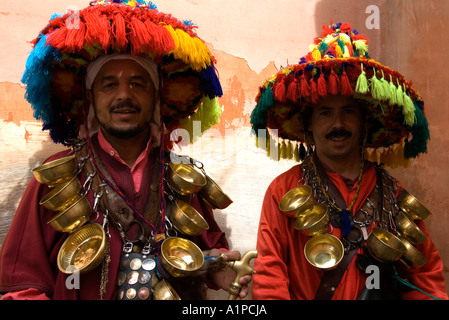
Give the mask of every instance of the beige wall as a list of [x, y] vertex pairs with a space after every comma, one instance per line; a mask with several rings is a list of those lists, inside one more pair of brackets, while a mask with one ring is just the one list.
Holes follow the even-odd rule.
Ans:
[[[157, 4], [160, 11], [168, 12], [181, 19], [191, 20], [200, 26], [196, 31], [208, 44], [218, 61], [217, 66], [225, 95], [220, 100], [224, 111], [220, 124], [206, 135], [203, 140], [183, 151], [203, 161], [206, 169], [232, 198], [234, 202], [228, 209], [216, 212], [216, 218], [227, 233], [233, 248], [244, 252], [255, 248], [257, 226], [261, 203], [265, 190], [274, 177], [292, 166], [292, 162], [274, 162], [254, 147], [253, 140], [249, 137], [249, 117], [259, 85], [282, 66], [295, 63], [307, 50], [314, 37], [319, 33], [322, 25], [331, 22], [348, 22], [370, 38], [370, 55], [384, 64], [397, 69], [412, 81], [425, 100], [432, 138], [429, 145], [429, 153], [420, 157], [410, 169], [392, 171], [397, 178], [433, 212], [426, 222], [445, 264], [445, 277], [449, 278], [448, 212], [449, 200], [445, 192], [448, 181], [449, 154], [444, 147], [449, 143], [445, 123], [449, 120], [448, 91], [445, 87], [448, 82], [447, 52], [449, 46], [441, 40], [448, 34], [449, 3], [445, 0], [275, 0], [164, 0]], [[52, 144], [33, 119], [29, 106], [23, 98], [24, 90], [19, 83], [30, 47], [27, 41], [32, 40], [54, 12], [62, 13], [68, 6], [85, 7], [89, 0], [59, 0], [11, 2], [0, 11], [0, 28], [7, 31], [0, 35], [2, 65], [0, 71], [0, 184], [2, 190], [0, 218], [0, 245], [25, 186], [31, 175], [29, 170], [60, 147]], [[366, 24], [372, 14], [365, 9], [374, 4], [379, 10], [379, 29], [367, 29]]]

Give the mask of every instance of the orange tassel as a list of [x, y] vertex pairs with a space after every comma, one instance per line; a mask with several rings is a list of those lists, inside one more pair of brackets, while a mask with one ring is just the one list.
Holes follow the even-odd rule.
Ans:
[[307, 80], [304, 74], [301, 76], [300, 87], [301, 97], [308, 97], [310, 94], [310, 88], [308, 84]]
[[318, 91], [318, 95], [323, 97], [326, 96], [327, 96], [327, 90], [326, 81], [324, 77], [324, 73], [322, 71], [321, 74], [319, 78], [318, 79], [317, 83]]
[[338, 93], [339, 84], [339, 80], [333, 69], [331, 69], [331, 72], [329, 76], [327, 84], [328, 86], [328, 90], [329, 94], [333, 95], [337, 95]]
[[284, 79], [279, 83], [277, 84], [274, 91], [274, 95], [277, 100], [281, 102], [285, 102], [286, 100], [286, 90], [285, 86]]
[[174, 49], [175, 47], [175, 43], [168, 30], [164, 27], [156, 24], [149, 20], [145, 20], [145, 25], [147, 29], [148, 34], [152, 36], [152, 41], [151, 46], [152, 50], [156, 56], [160, 56]]
[[132, 45], [131, 52], [133, 54], [137, 54], [141, 52], [142, 50], [151, 40], [148, 35], [144, 22], [143, 22], [136, 18], [133, 18], [130, 25], [131, 28], [129, 37]]
[[348, 96], [352, 96], [354, 92], [354, 91], [351, 85], [348, 77], [344, 69], [343, 71], [340, 83], [341, 87], [340, 91], [342, 95]]
[[314, 77], [312, 77], [309, 82], [310, 91], [310, 95], [312, 103], [316, 103], [317, 102], [319, 98], [317, 85], [313, 78]]
[[112, 31], [114, 35], [116, 45], [122, 50], [126, 50], [125, 49], [128, 43], [128, 40], [126, 36], [126, 28], [125, 21], [122, 15], [120, 14], [116, 14], [113, 23], [112, 27]]
[[297, 102], [298, 98], [298, 81], [295, 77], [294, 81], [291, 81], [288, 87], [287, 92], [286, 98], [292, 101], [293, 102]]

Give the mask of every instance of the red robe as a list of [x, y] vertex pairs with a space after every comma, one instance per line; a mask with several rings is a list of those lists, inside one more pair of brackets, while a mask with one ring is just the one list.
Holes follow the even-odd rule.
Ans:
[[[85, 300], [100, 299], [99, 295], [101, 275], [101, 265], [89, 273], [80, 276], [80, 290], [68, 289], [65, 284], [67, 276], [59, 271], [56, 262], [58, 252], [68, 234], [55, 231], [47, 222], [56, 214], [38, 203], [50, 189], [46, 186], [41, 184], [33, 177], [29, 183], [20, 202], [9, 231], [2, 245], [0, 253], [0, 293], [28, 290], [33, 287], [32, 296], [37, 298], [40, 291], [48, 297], [55, 300], [66, 299], [81, 299]], [[153, 164], [148, 161], [145, 168], [140, 190], [136, 193], [132, 181], [132, 177], [129, 167], [115, 160], [99, 147], [97, 139], [92, 140], [99, 157], [119, 188], [141, 213], [143, 212]], [[202, 213], [209, 225], [209, 229], [200, 236], [194, 238], [194, 242], [203, 250], [214, 248], [228, 248], [228, 243], [225, 236], [214, 219], [212, 211], [196, 196], [192, 200], [191, 205]], [[117, 229], [111, 226], [110, 250], [111, 260], [109, 267], [109, 276], [106, 292], [104, 299], [114, 299], [117, 273], [123, 244]], [[67, 156], [68, 151], [64, 151], [51, 156], [46, 162]], [[87, 197], [92, 206], [93, 200], [93, 195], [90, 191]], [[96, 221], [102, 225], [103, 218], [101, 214]]]
[[[271, 183], [266, 192], [263, 203], [259, 226], [257, 242], [258, 257], [255, 261], [254, 268], [256, 272], [253, 277], [252, 292], [252, 299], [299, 300], [313, 300], [319, 285], [323, 271], [312, 266], [304, 257], [304, 244], [311, 238], [303, 234], [294, 228], [294, 219], [287, 217], [278, 207], [281, 199], [288, 191], [296, 187], [302, 176], [299, 164], [279, 176]], [[448, 299], [442, 270], [443, 266], [442, 261], [435, 247], [423, 222], [419, 220], [418, 225], [427, 236], [428, 240], [416, 246], [427, 258], [427, 263], [420, 268], [402, 268], [398, 271], [401, 277], [409, 279], [420, 289], [438, 298]], [[356, 265], [356, 260], [354, 256], [334, 294], [332, 299], [339, 300], [353, 300], [357, 298], [364, 287], [367, 276]], [[371, 166], [363, 175], [359, 194], [352, 212], [357, 212], [371, 192], [376, 183], [375, 167]], [[348, 206], [351, 202], [356, 192], [356, 184], [349, 191], [341, 176], [336, 173], [328, 173], [328, 175], [339, 191]], [[415, 290], [411, 290], [402, 294], [402, 299], [430, 299], [427, 295]], [[332, 234], [341, 239], [341, 228], [333, 228]]]

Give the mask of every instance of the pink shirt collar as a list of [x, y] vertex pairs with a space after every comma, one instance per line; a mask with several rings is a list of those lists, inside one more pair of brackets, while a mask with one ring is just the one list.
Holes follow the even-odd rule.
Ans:
[[[150, 138], [145, 148], [139, 156], [133, 165], [130, 169], [133, 178], [134, 188], [137, 193], [139, 191], [143, 175], [144, 169], [148, 161], [148, 157], [151, 150], [151, 138]], [[125, 165], [127, 165], [120, 157], [119, 153], [114, 149], [104, 136], [101, 130], [98, 130], [98, 140], [101, 148], [112, 157], [119, 162]]]

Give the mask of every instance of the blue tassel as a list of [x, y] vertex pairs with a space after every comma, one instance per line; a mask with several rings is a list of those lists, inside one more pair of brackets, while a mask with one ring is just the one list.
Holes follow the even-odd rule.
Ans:
[[200, 90], [206, 94], [210, 99], [212, 99], [216, 97], [220, 97], [224, 94], [223, 93], [221, 85], [217, 76], [215, 67], [212, 64], [200, 72]]
[[340, 220], [340, 224], [342, 231], [343, 236], [345, 236], [349, 234], [351, 230], [351, 222], [348, 216], [349, 212], [345, 209], [344, 208], [341, 212]]

